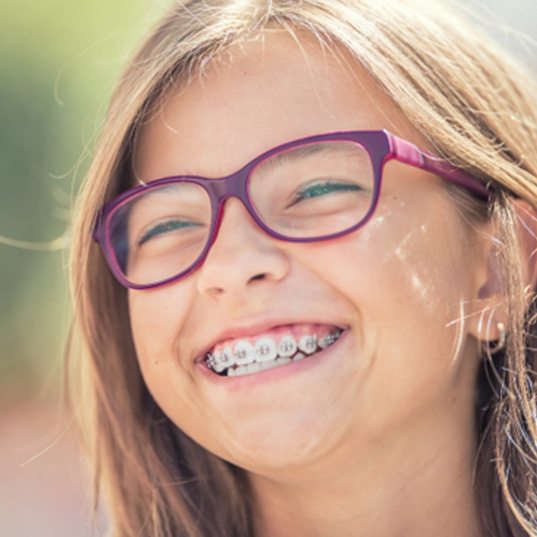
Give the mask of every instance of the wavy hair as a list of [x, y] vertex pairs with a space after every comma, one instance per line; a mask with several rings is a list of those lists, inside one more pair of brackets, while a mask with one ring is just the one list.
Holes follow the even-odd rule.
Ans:
[[414, 126], [425, 135], [436, 154], [483, 180], [496, 183], [499, 193], [485, 210], [457, 193], [465, 214], [493, 221], [499, 240], [497, 250], [508, 317], [506, 349], [493, 357], [484, 348], [481, 371], [476, 382], [476, 453], [474, 481], [483, 527], [494, 537], [537, 535], [537, 431], [534, 376], [536, 358], [532, 348], [534, 307], [532, 290], [526, 287], [517, 214], [513, 207], [514, 196], [525, 199], [531, 207], [537, 207], [537, 103], [534, 80], [451, 9], [414, 0], [177, 0], [138, 49], [117, 83], [89, 172], [78, 198], [73, 229], [71, 280], [78, 343], [68, 351], [75, 366], [71, 371], [72, 401], [95, 473], [95, 498], [105, 495], [113, 536], [196, 537], [252, 537], [254, 533], [246, 472], [203, 449], [178, 429], [161, 411], [144, 385], [132, 343], [125, 290], [112, 277], [91, 237], [94, 215], [101, 204], [127, 187], [135, 135], [171, 87], [188, 81], [228, 48], [267, 28], [282, 28], [297, 38], [298, 32], [308, 32], [327, 48], [336, 43], [348, 51], [376, 80]]

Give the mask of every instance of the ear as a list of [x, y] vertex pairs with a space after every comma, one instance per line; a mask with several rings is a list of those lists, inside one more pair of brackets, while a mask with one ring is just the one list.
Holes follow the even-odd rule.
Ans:
[[[492, 224], [488, 224], [481, 234], [478, 267], [476, 274], [476, 292], [471, 304], [471, 309], [468, 313], [468, 330], [477, 340], [488, 342], [500, 339], [499, 322], [508, 327], [505, 299], [505, 291], [502, 285], [498, 249], [502, 245], [492, 229]], [[520, 199], [513, 199], [512, 206], [516, 220], [517, 231], [520, 247], [520, 261], [523, 271], [526, 307], [533, 296], [537, 285], [537, 210], [527, 201]]]

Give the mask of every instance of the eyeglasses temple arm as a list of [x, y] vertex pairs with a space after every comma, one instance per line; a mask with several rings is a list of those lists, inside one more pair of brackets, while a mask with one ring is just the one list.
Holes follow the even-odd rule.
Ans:
[[490, 195], [490, 191], [479, 181], [470, 175], [450, 164], [433, 155], [428, 154], [420, 149], [415, 145], [392, 134], [385, 131], [387, 135], [390, 144], [391, 152], [388, 158], [392, 158], [412, 166], [423, 169], [461, 186], [472, 192], [478, 197], [484, 200], [488, 199]]
[[102, 213], [102, 209], [97, 215], [92, 225], [92, 231], [91, 235], [93, 240], [98, 243], [101, 243], [101, 236], [102, 220], [103, 216]]

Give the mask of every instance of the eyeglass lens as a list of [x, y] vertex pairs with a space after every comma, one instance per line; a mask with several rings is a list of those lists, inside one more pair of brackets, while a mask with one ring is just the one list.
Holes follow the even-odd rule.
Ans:
[[[331, 141], [306, 144], [277, 153], [263, 160], [251, 171], [248, 183], [248, 193], [257, 216], [268, 228], [285, 237], [294, 239], [321, 238], [344, 231], [358, 224], [367, 214], [371, 206], [374, 189], [374, 172], [368, 153], [360, 144], [348, 141]], [[163, 281], [187, 270], [196, 262], [206, 246], [211, 230], [211, 200], [206, 190], [198, 184], [185, 181], [152, 188], [142, 192], [117, 208], [111, 216], [109, 227], [109, 238], [117, 263], [128, 281], [138, 285], [147, 285]]]

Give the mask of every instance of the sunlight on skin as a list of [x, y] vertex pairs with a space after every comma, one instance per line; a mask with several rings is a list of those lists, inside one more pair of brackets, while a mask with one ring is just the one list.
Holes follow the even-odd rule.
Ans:
[[[277, 241], [263, 233], [237, 199], [228, 200], [219, 234], [203, 266], [188, 278], [149, 292], [128, 292], [134, 340], [143, 375], [156, 401], [179, 427], [211, 452], [250, 471], [255, 494], [259, 500], [261, 536], [314, 535], [357, 535], [392, 536], [397, 534], [426, 535], [441, 526], [447, 535], [475, 536], [475, 515], [471, 492], [471, 458], [473, 451], [473, 385], [477, 363], [475, 342], [479, 288], [487, 268], [486, 260], [473, 253], [457, 222], [457, 211], [438, 178], [397, 162], [386, 167], [381, 199], [375, 217], [361, 230], [336, 240], [306, 244]], [[389, 115], [395, 133], [425, 147], [425, 143], [376, 85], [356, 67], [354, 74], [304, 39], [309, 62], [288, 38], [271, 34], [260, 51], [259, 42], [246, 44], [233, 53], [233, 60], [210, 66], [205, 76], [169, 98], [156, 118], [143, 128], [136, 154], [136, 176], [145, 180], [186, 173], [215, 177], [231, 173], [268, 148], [302, 136], [342, 130], [387, 128], [385, 117]], [[194, 364], [194, 359], [223, 329], [267, 320], [277, 324], [315, 322], [348, 327], [345, 337], [315, 365], [248, 389], [232, 382], [211, 383]], [[271, 519], [285, 521], [284, 530], [271, 526]]]

